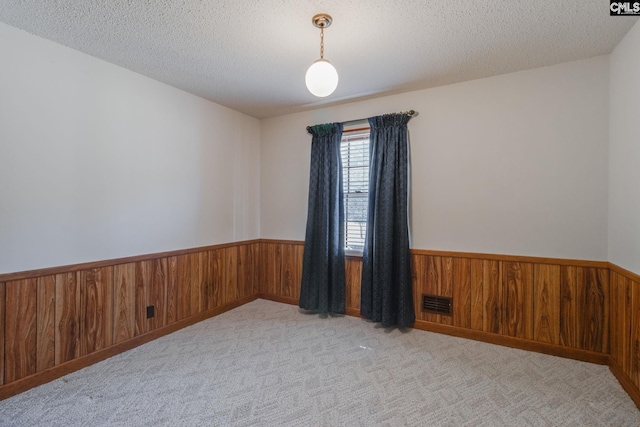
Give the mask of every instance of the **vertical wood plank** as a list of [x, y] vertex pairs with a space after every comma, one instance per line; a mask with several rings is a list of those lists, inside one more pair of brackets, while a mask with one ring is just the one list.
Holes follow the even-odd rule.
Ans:
[[619, 311], [618, 306], [618, 275], [615, 271], [610, 271], [609, 279], [610, 279], [610, 331], [610, 358], [622, 366], [618, 353], [619, 349], [617, 341], [619, 333], [618, 318]]
[[362, 262], [361, 258], [350, 257], [346, 259], [345, 264], [346, 296], [345, 307], [358, 310], [360, 309], [360, 288], [362, 272]]
[[560, 339], [560, 266], [556, 265], [542, 264], [534, 264], [534, 294], [533, 298], [534, 312], [534, 340], [547, 343], [558, 344]]
[[[160, 327], [164, 326], [166, 319], [167, 262], [166, 258], [161, 258], [136, 262], [136, 277], [135, 292], [136, 321], [135, 336], [140, 335]], [[154, 305], [154, 317], [147, 319], [147, 306]]]
[[[426, 314], [422, 309], [422, 294], [427, 294], [426, 286], [427, 280], [427, 257], [423, 255], [417, 255], [413, 254], [412, 257], [411, 267], [412, 275], [412, 285], [414, 296], [414, 310], [417, 320], [426, 320]], [[347, 276], [347, 282], [349, 282], [349, 273]], [[361, 261], [360, 263], [360, 272], [361, 270]]]
[[225, 304], [233, 302], [239, 299], [240, 294], [238, 290], [238, 277], [237, 275], [238, 251], [237, 247], [228, 247], [223, 250], [224, 260], [223, 281], [224, 285], [224, 294], [225, 298], [224, 302]]
[[634, 340], [634, 330], [637, 320], [633, 315], [638, 313], [634, 309], [634, 298], [637, 305], [639, 302], [635, 293], [633, 281], [631, 281], [622, 275], [618, 275], [617, 288], [618, 300], [617, 315], [619, 331], [617, 343], [619, 347], [619, 355], [620, 365], [629, 376], [633, 376], [634, 366], [634, 359], [632, 356], [637, 349]]
[[257, 293], [267, 293], [267, 274], [268, 256], [267, 252], [268, 248], [268, 243], [258, 243], [258, 266], [259, 264], [258, 273], [258, 281], [256, 287]]
[[[302, 274], [302, 264], [303, 246], [298, 244], [287, 244], [283, 246], [283, 261], [284, 267], [282, 273], [282, 295], [286, 297], [299, 298], [299, 293]], [[345, 273], [346, 271], [346, 259], [345, 261]], [[347, 288], [344, 292], [348, 292]]]
[[261, 260], [260, 265], [260, 280], [259, 286], [260, 292], [276, 296], [280, 296], [281, 291], [282, 265], [282, 251], [281, 244], [271, 243], [261, 243], [260, 256]]
[[[190, 303], [190, 312], [192, 316], [199, 313], [203, 310], [205, 298], [203, 296], [205, 290], [205, 286], [209, 260], [208, 257], [208, 252], [198, 252], [189, 254], [191, 270], [190, 272], [191, 280], [191, 290], [190, 294], [191, 298]], [[224, 249], [219, 250], [223, 253]]]
[[576, 267], [572, 266], [561, 266], [560, 271], [560, 344], [564, 346], [575, 348], [579, 348], [577, 327], [578, 323], [577, 310], [577, 276]]
[[222, 305], [225, 297], [225, 283], [224, 270], [225, 260], [222, 250], [213, 250], [208, 253], [211, 272], [211, 280], [207, 283], [206, 292], [207, 308], [210, 309]]
[[81, 345], [80, 338], [82, 333], [81, 328], [80, 314], [81, 310], [80, 305], [80, 291], [77, 273], [64, 273], [56, 275], [55, 279], [56, 283], [56, 293], [55, 297], [56, 305], [55, 311], [56, 323], [55, 345], [56, 349], [55, 361], [57, 365], [74, 359], [80, 356], [80, 351]]
[[484, 276], [483, 272], [484, 268], [484, 262], [480, 259], [471, 259], [471, 296], [470, 294], [471, 301], [471, 329], [482, 331], [483, 329], [483, 317], [484, 311], [483, 304], [484, 282]]
[[610, 350], [611, 356], [615, 359], [626, 374], [631, 375], [631, 356], [632, 340], [632, 311], [633, 307], [631, 283], [627, 278], [613, 271], [610, 276], [611, 280], [611, 346]]
[[608, 352], [608, 326], [609, 302], [608, 269], [602, 269], [582, 267], [577, 267], [577, 273], [578, 295], [578, 312], [579, 320], [578, 327], [580, 348], [598, 352]]
[[[302, 270], [304, 250], [304, 245], [295, 245], [295, 261], [296, 275], [294, 278], [294, 291], [293, 296], [298, 300], [300, 296], [301, 283], [302, 277]], [[357, 285], [358, 288], [355, 291], [359, 293], [359, 282], [358, 280]]]
[[85, 355], [110, 346], [113, 342], [113, 266], [85, 270], [80, 273], [81, 315], [82, 329], [80, 354]]
[[4, 379], [6, 384], [33, 374], [37, 371], [36, 359], [37, 349], [37, 283], [35, 278], [8, 282], [5, 286], [6, 305], [5, 334], [5, 372]]
[[37, 351], [36, 360], [38, 372], [55, 366], [55, 276], [43, 276], [37, 278]]
[[0, 282], [0, 385], [3, 385], [5, 382], [5, 378], [4, 374], [5, 370], [5, 326], [6, 318], [5, 314], [6, 300], [6, 286], [4, 282]]
[[453, 311], [453, 323], [455, 326], [471, 329], [471, 263], [469, 259], [463, 258], [454, 258], [452, 268], [452, 279]]
[[610, 313], [610, 293], [609, 272], [609, 268], [597, 268], [596, 273], [598, 278], [598, 282], [602, 284], [602, 289], [604, 300], [602, 305], [604, 312], [603, 316], [604, 322], [603, 327], [602, 348], [602, 352], [609, 353], [609, 337], [610, 333], [609, 329]]
[[178, 320], [178, 292], [179, 286], [178, 281], [177, 256], [167, 257], [167, 279], [166, 302], [166, 325], [170, 325]]
[[117, 343], [125, 341], [134, 337], [135, 333], [135, 322], [136, 318], [135, 313], [136, 307], [135, 302], [136, 288], [135, 284], [136, 278], [135, 263], [128, 263], [114, 266], [113, 315], [113, 342]]
[[[441, 257], [442, 267], [442, 279], [440, 285], [441, 285], [439, 294], [442, 296], [449, 297], [453, 298], [453, 257]], [[438, 315], [438, 322], [443, 324], [452, 325], [453, 323], [453, 316], [443, 315]], [[457, 302], [453, 300], [453, 309], [455, 312], [456, 308]]]
[[506, 335], [526, 339], [533, 339], [533, 273], [532, 264], [528, 263], [512, 262], [504, 262], [504, 273], [503, 277], [507, 302], [506, 309]]
[[167, 258], [160, 258], [149, 261], [151, 270], [150, 279], [147, 289], [147, 305], [153, 305], [155, 308], [155, 316], [147, 321], [147, 326], [149, 331], [165, 326], [167, 321], [167, 308], [166, 310], [168, 271]]
[[[240, 297], [245, 297], [253, 294], [257, 292], [258, 276], [258, 257], [258, 251], [259, 243], [255, 243], [238, 246], [238, 288], [240, 293]], [[298, 288], [300, 285], [298, 282]]]
[[177, 296], [177, 308], [178, 320], [186, 318], [191, 315], [191, 260], [188, 254], [177, 256], [177, 281], [178, 287]]
[[282, 244], [267, 244], [268, 250], [267, 279], [267, 293], [271, 295], [282, 296], [281, 292], [282, 272]]
[[[442, 258], [439, 256], [427, 256], [427, 273], [425, 290], [425, 294], [432, 295], [441, 295], [442, 281]], [[424, 317], [426, 321], [435, 322], [439, 322], [439, 315], [431, 313], [425, 313]]]
[[632, 310], [630, 314], [631, 326], [631, 337], [627, 352], [629, 356], [630, 361], [629, 365], [630, 369], [630, 377], [636, 386], [640, 388], [640, 283], [631, 280], [628, 284], [630, 289]]
[[147, 332], [146, 309], [146, 285], [149, 281], [150, 270], [149, 267], [149, 261], [135, 262], [135, 336], [138, 336]]
[[504, 320], [506, 311], [505, 306], [504, 288], [502, 282], [502, 262], [494, 260], [486, 260], [482, 261], [483, 267], [483, 331], [499, 334], [505, 333], [504, 326]]

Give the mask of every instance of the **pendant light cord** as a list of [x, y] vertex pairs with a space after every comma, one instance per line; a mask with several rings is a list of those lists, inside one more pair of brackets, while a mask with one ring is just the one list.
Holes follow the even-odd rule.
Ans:
[[320, 59], [323, 59], [324, 53], [324, 27], [320, 27], [321, 32], [321, 36], [320, 53]]

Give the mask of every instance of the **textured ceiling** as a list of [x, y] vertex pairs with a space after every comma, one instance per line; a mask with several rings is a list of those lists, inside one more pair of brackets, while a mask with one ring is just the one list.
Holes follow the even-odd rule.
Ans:
[[[610, 53], [638, 19], [634, 17], [611, 17], [605, 0], [325, 0], [309, 1], [283, 0], [1, 0], [0, 21], [97, 57], [258, 118], [262, 118], [369, 97], [448, 84]], [[325, 32], [325, 56], [338, 70], [340, 81], [336, 92], [327, 98], [316, 98], [305, 89], [304, 75], [310, 64], [319, 57], [319, 31], [311, 23], [311, 16], [322, 12], [331, 14], [335, 21]]]

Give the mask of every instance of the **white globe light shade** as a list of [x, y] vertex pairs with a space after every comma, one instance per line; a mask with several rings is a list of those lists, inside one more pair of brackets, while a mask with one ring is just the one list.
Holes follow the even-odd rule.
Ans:
[[318, 97], [326, 97], [333, 93], [337, 87], [338, 83], [338, 75], [336, 69], [332, 66], [330, 62], [324, 59], [318, 59], [310, 66], [306, 73], [305, 78], [306, 85], [309, 91], [314, 95]]

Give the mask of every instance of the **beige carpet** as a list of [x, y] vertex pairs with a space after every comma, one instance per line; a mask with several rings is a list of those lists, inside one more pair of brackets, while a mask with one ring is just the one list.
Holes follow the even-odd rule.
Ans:
[[326, 426], [640, 426], [640, 413], [606, 367], [415, 330], [404, 332], [376, 328], [374, 324], [352, 317], [331, 317], [321, 320], [317, 315], [301, 314], [297, 307], [262, 300], [258, 300], [4, 401], [0, 402], [0, 425], [9, 426]]

